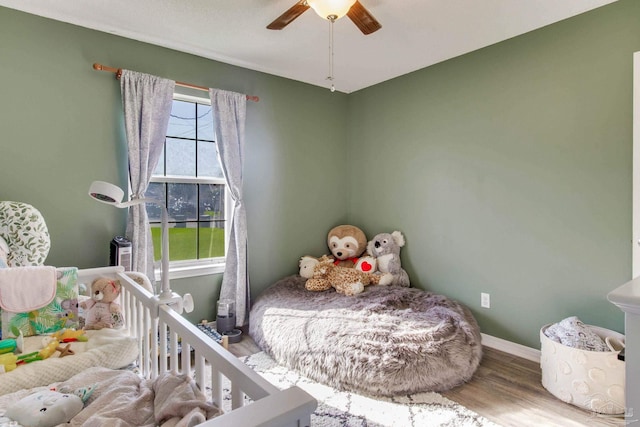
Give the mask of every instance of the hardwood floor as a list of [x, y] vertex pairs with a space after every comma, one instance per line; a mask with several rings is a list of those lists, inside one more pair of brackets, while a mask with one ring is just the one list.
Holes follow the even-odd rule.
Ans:
[[585, 426], [620, 426], [624, 424], [622, 418], [599, 416], [593, 413], [563, 402], [544, 389], [541, 383], [541, 373], [539, 363], [531, 361], [493, 349], [484, 347], [484, 355], [480, 366], [469, 383], [441, 394], [505, 427], [554, 426], [562, 427]]
[[[555, 397], [542, 387], [540, 367], [537, 363], [493, 349], [485, 347], [481, 364], [470, 382], [441, 394], [504, 427], [534, 427], [623, 426], [623, 419], [600, 416], [565, 403]], [[245, 332], [240, 343], [229, 345], [229, 350], [238, 357], [246, 356], [261, 351]]]

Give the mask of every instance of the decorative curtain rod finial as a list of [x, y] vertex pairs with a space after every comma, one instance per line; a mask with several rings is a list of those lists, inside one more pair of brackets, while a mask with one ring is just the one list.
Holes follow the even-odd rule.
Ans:
[[93, 69], [100, 71], [104, 71], [111, 72], [115, 73], [116, 77], [116, 79], [120, 79], [122, 75], [122, 69], [120, 68], [116, 69], [116, 68], [106, 66], [98, 63], [94, 63], [93, 65]]

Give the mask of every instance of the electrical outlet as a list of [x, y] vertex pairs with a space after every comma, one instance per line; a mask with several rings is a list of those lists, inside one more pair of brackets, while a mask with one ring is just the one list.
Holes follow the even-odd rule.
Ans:
[[481, 293], [481, 307], [484, 308], [490, 308], [490, 294], [486, 293]]

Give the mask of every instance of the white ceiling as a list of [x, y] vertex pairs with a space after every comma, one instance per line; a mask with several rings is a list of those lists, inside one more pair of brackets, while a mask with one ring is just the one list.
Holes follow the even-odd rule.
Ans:
[[[231, 64], [328, 88], [330, 22], [321, 19], [311, 8], [281, 31], [266, 30], [267, 25], [298, 0], [0, 0], [0, 5], [46, 17], [174, 49]], [[382, 25], [382, 29], [368, 36], [363, 35], [347, 17], [336, 21], [334, 29], [334, 83], [337, 91], [349, 93], [495, 43], [618, 0], [359, 0]], [[104, 64], [116, 67], [120, 64]]]

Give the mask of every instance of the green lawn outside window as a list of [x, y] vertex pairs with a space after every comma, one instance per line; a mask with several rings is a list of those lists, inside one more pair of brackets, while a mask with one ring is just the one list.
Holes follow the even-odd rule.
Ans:
[[[218, 228], [204, 228], [169, 228], [169, 245], [170, 261], [188, 260], [205, 258], [224, 257], [224, 229]], [[160, 260], [161, 256], [161, 227], [151, 227], [154, 249], [154, 260]], [[196, 253], [197, 249], [197, 243], [198, 231], [200, 235], [199, 253]]]

